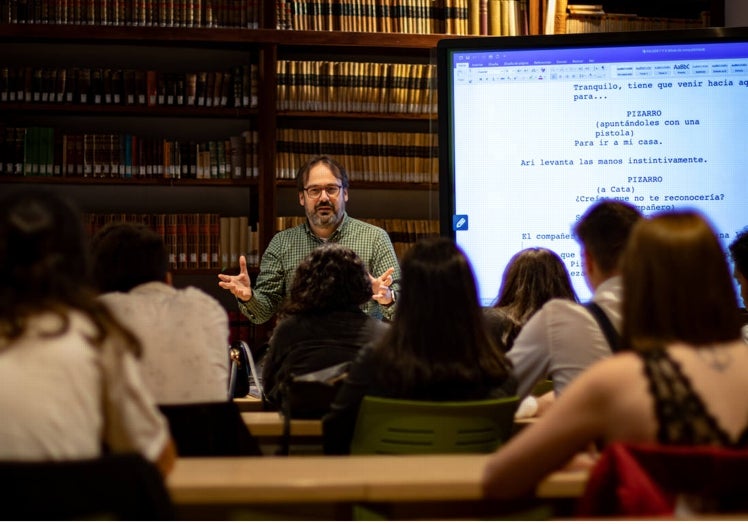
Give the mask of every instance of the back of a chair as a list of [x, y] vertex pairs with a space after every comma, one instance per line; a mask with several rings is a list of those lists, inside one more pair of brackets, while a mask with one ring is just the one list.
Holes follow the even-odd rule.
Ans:
[[252, 436], [243, 421], [238, 407], [234, 401], [216, 402], [172, 405], [160, 405], [159, 408], [168, 420], [171, 433], [177, 448], [178, 455], [185, 457], [208, 456], [242, 456], [262, 454], [256, 439]]
[[714, 446], [672, 446], [648, 444], [611, 443], [607, 446], [592, 471], [584, 496], [579, 500], [578, 515], [582, 517], [621, 516], [651, 517], [658, 516], [691, 518], [700, 513], [708, 515], [723, 513], [745, 513], [748, 509], [748, 450], [723, 448]]
[[518, 397], [469, 401], [417, 401], [365, 396], [361, 404], [351, 445], [351, 454], [407, 454], [440, 453], [487, 453], [495, 450], [512, 435], [514, 415], [518, 404]]
[[175, 511], [161, 475], [155, 466], [140, 455], [132, 454], [105, 456], [99, 459], [50, 462], [0, 462], [0, 483], [2, 490], [0, 497], [0, 520], [171, 520], [175, 518]]

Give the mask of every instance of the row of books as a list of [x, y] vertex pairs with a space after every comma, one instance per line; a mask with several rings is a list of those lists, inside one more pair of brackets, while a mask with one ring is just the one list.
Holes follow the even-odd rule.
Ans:
[[122, 213], [84, 213], [83, 218], [88, 235], [91, 239], [101, 228], [110, 223], [127, 222], [142, 223], [156, 231], [163, 239], [169, 253], [169, 266], [171, 270], [200, 269], [224, 270], [238, 267], [239, 256], [243, 254], [248, 258], [248, 264], [256, 266], [259, 261], [259, 237], [256, 225], [252, 228], [246, 216], [234, 217], [226, 217], [213, 213], [180, 213], [158, 214]]
[[147, 138], [130, 134], [70, 134], [48, 127], [5, 127], [0, 126], [0, 175], [21, 176], [102, 177], [111, 178], [183, 178], [190, 179], [249, 178], [258, 176], [258, 131], [246, 131], [239, 135], [220, 140], [200, 141]]
[[424, 34], [450, 34], [461, 35], [468, 34], [468, 0], [276, 0], [277, 29], [397, 33]]
[[277, 64], [277, 94], [279, 110], [395, 113], [435, 114], [437, 110], [436, 88], [435, 83], [436, 73], [434, 64], [417, 64], [361, 62], [315, 61], [279, 60]]
[[294, 179], [299, 166], [306, 162], [310, 156], [318, 154], [330, 154], [339, 160], [347, 168], [351, 181], [383, 182], [438, 183], [437, 137], [435, 133], [372, 132], [339, 130], [278, 129], [278, 136], [276, 150], [276, 179]]
[[[388, 234], [399, 260], [411, 245], [420, 239], [439, 235], [439, 220], [390, 218], [386, 219], [368, 218], [359, 218], [363, 221], [384, 229]], [[298, 216], [280, 216], [276, 218], [276, 231], [281, 231], [288, 228], [296, 226], [304, 222], [307, 218]]]
[[54, 24], [77, 24], [123, 26], [191, 27], [216, 27], [259, 28], [260, 0], [0, 0], [0, 23]]
[[640, 17], [633, 14], [569, 14], [566, 19], [566, 33], [582, 33], [605, 32], [661, 30], [670, 29], [683, 29], [709, 27], [709, 17], [695, 19], [656, 17]]
[[222, 71], [206, 71], [183, 73], [168, 73], [160, 71], [147, 70], [73, 67], [64, 68], [0, 65], [0, 102], [149, 105], [147, 106], [168, 105], [210, 107], [256, 107], [258, 102], [257, 91], [258, 73], [256, 64], [238, 66]]
[[480, 35], [513, 36], [528, 34], [528, 0], [470, 0], [469, 7], [469, 34]]

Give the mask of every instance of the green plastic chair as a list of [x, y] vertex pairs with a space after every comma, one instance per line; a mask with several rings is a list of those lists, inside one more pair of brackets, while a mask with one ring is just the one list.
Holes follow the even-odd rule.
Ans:
[[351, 454], [415, 454], [438, 453], [487, 453], [492, 452], [512, 436], [514, 415], [520, 400], [516, 397], [471, 401], [418, 401], [365, 396], [360, 407], [351, 445]]

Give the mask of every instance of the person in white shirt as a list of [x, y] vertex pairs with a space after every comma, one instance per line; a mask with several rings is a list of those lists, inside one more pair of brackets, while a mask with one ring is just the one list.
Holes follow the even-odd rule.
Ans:
[[[522, 328], [507, 356], [513, 365], [514, 372], [519, 384], [518, 395], [522, 398], [530, 394], [534, 387], [541, 379], [552, 378], [555, 395], [559, 395], [577, 375], [596, 361], [612, 354], [611, 348], [595, 317], [585, 306], [566, 299], [553, 299], [545, 304]], [[614, 200], [601, 200], [591, 206], [574, 226], [574, 234], [581, 246], [584, 273], [588, 285], [593, 292], [592, 301], [601, 307], [616, 330], [620, 333], [622, 321], [621, 314], [622, 285], [620, 276], [619, 259], [624, 249], [631, 230], [642, 216], [637, 208], [627, 203]]]
[[94, 275], [103, 302], [107, 304], [118, 318], [140, 338], [144, 350], [140, 365], [146, 385], [159, 405], [228, 401], [229, 364], [228, 351], [229, 326], [227, 313], [218, 301], [200, 289], [190, 286], [178, 289], [171, 285], [171, 275], [168, 269], [168, 252], [161, 237], [153, 230], [143, 224], [129, 223], [113, 223], [101, 229], [93, 239]]
[[142, 381], [137, 364], [141, 348], [138, 340], [97, 298], [91, 279], [87, 241], [77, 209], [61, 197], [48, 191], [32, 190], [13, 193], [0, 201], [0, 421], [0, 460], [33, 461], [56, 461], [94, 459], [105, 453], [139, 453], [156, 464], [164, 475], [171, 470], [176, 456], [167, 424]]

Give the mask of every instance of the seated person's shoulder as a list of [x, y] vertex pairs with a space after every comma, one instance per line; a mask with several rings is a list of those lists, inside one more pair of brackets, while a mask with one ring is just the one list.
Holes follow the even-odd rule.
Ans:
[[192, 302], [199, 303], [207, 307], [219, 308], [223, 309], [223, 307], [217, 299], [203, 290], [193, 286], [189, 286], [184, 288], [178, 289], [178, 293], [181, 294], [184, 299]]

